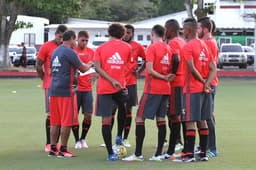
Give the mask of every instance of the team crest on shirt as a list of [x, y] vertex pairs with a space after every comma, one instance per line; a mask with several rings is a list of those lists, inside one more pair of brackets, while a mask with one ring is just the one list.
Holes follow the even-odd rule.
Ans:
[[115, 53], [115, 54], [110, 57], [107, 61], [107, 63], [112, 64], [124, 64], [124, 62], [118, 52]]
[[87, 60], [89, 58], [89, 54], [87, 54], [85, 56]]
[[162, 64], [170, 64], [169, 59], [169, 57], [168, 52], [162, 59], [160, 62]]

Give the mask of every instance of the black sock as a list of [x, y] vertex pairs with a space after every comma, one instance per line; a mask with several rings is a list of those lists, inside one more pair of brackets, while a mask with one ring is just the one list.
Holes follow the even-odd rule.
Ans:
[[79, 140], [79, 125], [76, 125], [72, 126], [72, 129], [75, 140], [75, 142], [78, 142]]
[[132, 117], [132, 113], [126, 113], [125, 123], [124, 130], [124, 138], [122, 139], [127, 139], [128, 137], [131, 125]]
[[102, 134], [104, 141], [106, 145], [106, 148], [108, 152], [108, 154], [113, 154], [112, 145], [112, 138], [111, 127], [111, 123], [109, 122], [102, 122]]
[[67, 146], [61, 146], [60, 149], [61, 152], [66, 152], [67, 150]]
[[162, 154], [163, 145], [165, 140], [166, 134], [166, 122], [164, 121], [159, 121], [157, 122], [158, 132], [158, 142], [157, 149], [155, 155], [156, 156], [158, 156]]
[[59, 131], [56, 143], [60, 142], [59, 141], [60, 136], [61, 132], [61, 128], [59, 128]]
[[195, 143], [196, 131], [195, 129], [187, 129], [186, 133], [186, 137], [187, 141], [185, 142], [186, 148], [186, 155], [189, 157], [194, 157], [194, 147]]
[[125, 114], [126, 112], [125, 105], [119, 105], [118, 108], [118, 129], [117, 136], [122, 136], [122, 133], [124, 128], [125, 118], [126, 114]]
[[83, 120], [82, 128], [82, 132], [80, 140], [84, 140], [85, 139], [91, 125], [91, 121]]
[[48, 116], [47, 115], [45, 124], [46, 134], [46, 144], [50, 144], [50, 126], [51, 128], [50, 123], [50, 116]]
[[186, 139], [186, 127], [185, 122], [182, 122], [182, 127], [183, 137], [184, 147], [182, 151], [184, 153], [186, 153], [186, 149], [185, 145]]
[[169, 144], [167, 152], [170, 155], [172, 155], [175, 151], [176, 142], [178, 137], [180, 133], [180, 120], [178, 119], [174, 120], [172, 120], [172, 125], [170, 131], [171, 131]]
[[144, 122], [137, 122], [136, 125], [136, 144], [135, 155], [137, 156], [141, 156], [142, 154], [142, 148], [145, 135], [145, 127]]
[[202, 128], [202, 130], [201, 128], [199, 132], [200, 138], [200, 148], [201, 150], [200, 155], [201, 157], [205, 157], [206, 155], [206, 151], [208, 142], [208, 138], [209, 132], [208, 128]]
[[53, 145], [51, 145], [51, 151], [52, 149], [55, 153], [57, 150], [57, 149], [56, 145], [51, 144]]
[[113, 106], [112, 111], [112, 115], [111, 126], [111, 130], [112, 130], [114, 125], [115, 115], [117, 108], [116, 106]]

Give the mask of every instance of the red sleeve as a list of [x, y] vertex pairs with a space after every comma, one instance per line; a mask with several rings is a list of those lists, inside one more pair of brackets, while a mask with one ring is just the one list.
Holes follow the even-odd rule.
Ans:
[[147, 49], [146, 54], [146, 62], [153, 62], [154, 60], [154, 55], [155, 57], [154, 52], [154, 48], [151, 44]]
[[182, 51], [183, 55], [185, 61], [192, 60], [193, 60], [193, 51], [192, 47], [188, 44], [186, 45], [185, 45]]
[[146, 59], [146, 56], [145, 51], [142, 45], [140, 45], [139, 48], [140, 48], [139, 57], [143, 58], [141, 59]]
[[39, 54], [38, 52], [37, 58], [38, 58], [43, 61], [46, 61], [47, 55], [47, 48], [45, 43], [44, 46], [43, 44], [39, 50]]

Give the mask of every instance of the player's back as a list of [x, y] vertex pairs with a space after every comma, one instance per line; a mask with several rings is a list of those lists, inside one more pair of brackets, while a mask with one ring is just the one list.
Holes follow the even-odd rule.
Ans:
[[[124, 88], [125, 86], [125, 68], [129, 59], [130, 59], [132, 51], [131, 50], [131, 46], [128, 44], [120, 40], [111, 40], [99, 46], [96, 50], [94, 60], [99, 61], [101, 64], [101, 68], [111, 77], [119, 82]], [[101, 94], [106, 94], [115, 93], [117, 90], [113, 87], [111, 83], [102, 77], [100, 75], [98, 83], [98, 93]]]
[[180, 60], [179, 67], [177, 71], [176, 76], [174, 80], [171, 84], [173, 85], [171, 86], [178, 87], [178, 86], [181, 87], [184, 85], [183, 68], [183, 61], [181, 53], [182, 48], [184, 47], [186, 43], [185, 40], [180, 37], [177, 37], [173, 38], [173, 39], [169, 41], [168, 45], [172, 48], [173, 52], [179, 55], [180, 56]]
[[[172, 54], [171, 49], [166, 43], [162, 42], [157, 42], [155, 43], [150, 45], [147, 50], [146, 53], [146, 62], [152, 62], [153, 64], [153, 69], [157, 72], [161, 74], [166, 75], [170, 74], [171, 64], [171, 60]], [[148, 70], [146, 70], [146, 80], [145, 84], [144, 93], [157, 94], [169, 94], [170, 92], [170, 83], [164, 80], [160, 79], [158, 79], [148, 74]]]

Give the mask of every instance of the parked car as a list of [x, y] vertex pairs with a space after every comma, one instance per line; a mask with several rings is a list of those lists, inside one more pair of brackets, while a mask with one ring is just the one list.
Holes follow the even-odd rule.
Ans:
[[104, 43], [110, 40], [109, 39], [108, 37], [95, 37], [92, 42], [93, 45], [98, 47], [99, 46]]
[[38, 53], [42, 45], [41, 44], [37, 44], [35, 45], [36, 51], [36, 55], [38, 55]]
[[239, 68], [247, 68], [247, 57], [245, 53], [243, 52], [242, 45], [238, 43], [231, 43], [227, 44], [223, 43], [221, 46], [220, 50], [219, 57], [218, 67], [221, 68], [224, 66], [239, 66]]
[[247, 64], [250, 65], [254, 64], [254, 61], [255, 51], [252, 47], [248, 46], [242, 46], [243, 50], [247, 57]]
[[[26, 47], [26, 57], [27, 65], [35, 65], [36, 61], [36, 48], [34, 47]], [[13, 59], [13, 62], [14, 66], [18, 67], [19, 66], [22, 64], [21, 61], [22, 54], [23, 50], [23, 47], [18, 47], [17, 54]]]
[[13, 63], [13, 59], [17, 54], [17, 50], [18, 52], [19, 47], [14, 45], [12, 45], [8, 47], [8, 51], [11, 63]]

